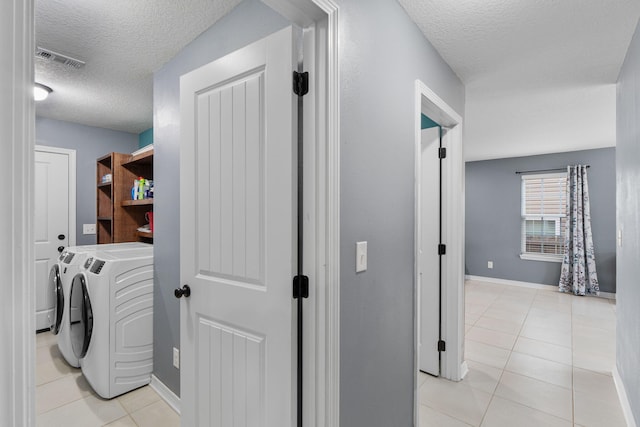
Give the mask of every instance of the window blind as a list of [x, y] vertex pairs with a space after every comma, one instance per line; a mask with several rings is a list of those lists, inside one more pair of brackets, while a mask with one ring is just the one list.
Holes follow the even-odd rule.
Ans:
[[521, 238], [522, 244], [521, 253], [526, 254], [534, 254], [557, 258], [562, 256], [564, 248], [564, 242], [566, 218], [566, 173], [556, 173], [552, 174], [522, 175], [522, 196], [521, 213], [522, 221]]

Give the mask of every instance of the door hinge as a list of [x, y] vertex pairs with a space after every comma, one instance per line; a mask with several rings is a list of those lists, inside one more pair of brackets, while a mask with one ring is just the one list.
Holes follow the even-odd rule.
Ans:
[[438, 158], [440, 159], [442, 159], [446, 158], [446, 147], [440, 147], [438, 150]]
[[307, 72], [301, 72], [293, 71], [293, 92], [299, 96], [303, 96], [307, 94], [309, 89], [309, 81], [308, 83], [309, 73]]
[[446, 345], [445, 341], [441, 340], [439, 340], [437, 344], [437, 347], [439, 352], [443, 352], [446, 351]]
[[446, 253], [446, 245], [442, 244], [439, 244], [438, 247], [438, 255], [445, 255]]
[[308, 276], [302, 275], [298, 275], [293, 278], [293, 299], [304, 298], [308, 298], [309, 294], [309, 280]]

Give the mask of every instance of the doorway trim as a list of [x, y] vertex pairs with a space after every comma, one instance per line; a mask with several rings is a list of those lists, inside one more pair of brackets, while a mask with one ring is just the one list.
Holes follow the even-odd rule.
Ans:
[[312, 89], [305, 98], [304, 123], [310, 124], [304, 132], [305, 146], [311, 146], [314, 150], [306, 150], [305, 160], [313, 164], [305, 168], [305, 182], [313, 183], [313, 191], [305, 191], [305, 239], [312, 247], [305, 247], [306, 258], [305, 267], [310, 277], [310, 296], [305, 314], [304, 364], [306, 381], [304, 388], [304, 425], [320, 427], [339, 427], [340, 380], [339, 361], [340, 337], [339, 333], [340, 319], [339, 283], [340, 267], [339, 203], [340, 199], [339, 56], [338, 48], [339, 8], [334, 0], [261, 0], [267, 5], [304, 30], [305, 71], [310, 71], [310, 85]]
[[0, 174], [3, 184], [0, 190], [3, 206], [0, 210], [0, 231], [8, 243], [0, 247], [0, 266], [7, 280], [7, 289], [0, 305], [5, 320], [0, 337], [3, 343], [0, 347], [0, 425], [33, 425], [35, 420], [35, 339], [34, 335], [35, 325], [35, 259], [33, 197], [34, 191], [34, 154], [35, 108], [32, 96], [32, 87], [34, 79], [33, 54], [35, 48], [34, 31], [34, 0], [4, 2], [0, 16], [0, 47], [12, 57], [6, 62], [12, 65], [0, 67], [0, 138], [5, 156], [0, 156]]
[[76, 246], [77, 229], [76, 218], [76, 187], [77, 183], [76, 172], [76, 150], [42, 145], [35, 145], [34, 150], [41, 152], [67, 155], [68, 159], [68, 192], [69, 196], [68, 201], [68, 232], [69, 242], [68, 246]]
[[443, 171], [442, 194], [442, 240], [446, 247], [446, 253], [442, 262], [442, 338], [446, 343], [446, 349], [441, 356], [440, 376], [453, 381], [460, 381], [466, 374], [467, 368], [463, 358], [464, 329], [464, 169], [462, 128], [463, 122], [462, 117], [434, 92], [420, 80], [415, 81], [415, 126], [415, 181], [414, 256], [414, 425], [419, 425], [419, 373], [420, 306], [419, 269], [420, 208], [421, 146], [421, 114], [424, 114], [442, 127], [442, 141], [447, 150], [447, 163]]
[[[0, 69], [0, 89], [7, 94], [0, 103], [0, 116], [5, 118], [7, 126], [0, 126], [1, 139], [8, 142], [8, 154], [0, 164], [0, 170], [6, 171], [4, 199], [12, 201], [8, 210], [0, 210], [0, 226], [13, 243], [0, 251], [0, 263], [6, 276], [11, 278], [10, 296], [4, 298], [0, 308], [10, 316], [2, 336], [6, 344], [0, 351], [0, 360], [6, 361], [0, 373], [0, 424], [33, 426], [35, 422], [35, 341], [33, 335], [35, 321], [34, 272], [35, 253], [33, 241], [33, 205], [34, 183], [33, 175], [35, 106], [31, 96], [31, 86], [34, 79], [33, 52], [35, 48], [34, 31], [34, 0], [14, 1], [9, 2], [2, 20], [0, 46], [13, 53], [12, 67]], [[315, 69], [319, 71], [317, 86], [316, 144], [317, 222], [316, 260], [318, 279], [316, 286], [317, 323], [314, 343], [316, 347], [314, 413], [315, 426], [339, 426], [339, 256], [339, 106], [338, 5], [332, 0], [262, 0], [267, 4], [303, 28], [316, 24], [317, 32]]]

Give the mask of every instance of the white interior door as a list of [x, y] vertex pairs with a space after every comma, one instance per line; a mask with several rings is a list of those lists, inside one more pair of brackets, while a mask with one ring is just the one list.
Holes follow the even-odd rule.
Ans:
[[439, 198], [440, 190], [440, 179], [438, 150], [440, 145], [440, 131], [438, 127], [422, 129], [421, 151], [420, 188], [420, 248], [419, 267], [420, 293], [420, 333], [419, 370], [436, 376], [440, 374], [439, 357], [437, 346], [439, 338], [439, 324], [440, 320], [439, 307], [440, 296], [439, 283], [439, 257], [437, 249], [440, 241], [440, 229], [439, 218], [440, 202]]
[[36, 150], [35, 155], [35, 230], [36, 276], [36, 330], [49, 328], [54, 304], [54, 297], [53, 290], [48, 285], [48, 275], [59, 254], [58, 247], [68, 247], [70, 231], [70, 217], [69, 206], [70, 194], [69, 175], [70, 159], [69, 154]]
[[292, 90], [292, 72], [294, 68], [294, 29], [289, 27], [181, 77], [181, 283], [190, 285], [192, 295], [181, 300], [181, 418], [184, 426], [208, 426], [287, 427], [293, 424], [295, 405], [294, 317], [292, 289], [295, 261], [295, 166], [295, 99]]

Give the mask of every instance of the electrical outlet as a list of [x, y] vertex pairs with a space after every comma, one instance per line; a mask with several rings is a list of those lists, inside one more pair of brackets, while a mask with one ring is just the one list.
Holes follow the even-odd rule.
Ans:
[[487, 265], [488, 269], [493, 269], [493, 261], [488, 261]]
[[96, 224], [83, 224], [83, 234], [86, 235], [96, 234]]
[[178, 369], [180, 368], [180, 360], [179, 349], [178, 349], [174, 347], [173, 350], [173, 366]]

